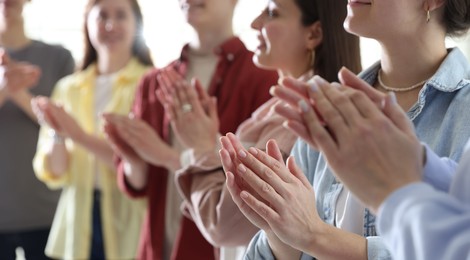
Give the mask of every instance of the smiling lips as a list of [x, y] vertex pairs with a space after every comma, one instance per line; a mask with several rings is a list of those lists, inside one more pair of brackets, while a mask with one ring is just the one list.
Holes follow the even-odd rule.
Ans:
[[371, 5], [371, 2], [369, 1], [353, 0], [349, 0], [348, 3], [349, 1], [349, 5]]

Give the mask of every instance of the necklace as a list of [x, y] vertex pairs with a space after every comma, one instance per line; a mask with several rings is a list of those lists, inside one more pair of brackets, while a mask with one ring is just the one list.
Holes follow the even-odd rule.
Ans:
[[400, 88], [390, 87], [386, 85], [382, 82], [381, 75], [382, 70], [380, 69], [378, 72], [377, 78], [379, 83], [382, 88], [388, 91], [397, 92], [405, 92], [410, 91], [421, 86], [425, 84], [429, 79], [426, 79], [413, 85], [409, 87], [404, 88]]

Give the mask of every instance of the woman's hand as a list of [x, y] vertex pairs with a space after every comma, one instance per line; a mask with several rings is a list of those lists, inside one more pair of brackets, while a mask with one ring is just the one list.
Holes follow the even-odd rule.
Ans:
[[[316, 110], [309, 106], [303, 105], [301, 116], [305, 124], [308, 134], [326, 158], [329, 165], [341, 181], [345, 183], [354, 194], [375, 212], [382, 202], [391, 192], [403, 186], [420, 180], [423, 166], [423, 149], [415, 134], [413, 125], [405, 113], [396, 102], [394, 95], [388, 95], [379, 102], [370, 98], [370, 94], [334, 83], [331, 84], [321, 79], [317, 79], [309, 90], [309, 96], [314, 102]], [[317, 115], [321, 115], [322, 121]]]
[[156, 93], [165, 110], [171, 121], [172, 128], [176, 136], [186, 148], [191, 148], [197, 151], [213, 151], [216, 147], [219, 122], [216, 100], [214, 97], [210, 97], [203, 88], [198, 80], [194, 79], [191, 85], [173, 70], [167, 70], [161, 72], [158, 78], [160, 86]]
[[[231, 195], [233, 200], [243, 214], [256, 226], [268, 233], [272, 233], [271, 229], [268, 223], [241, 198], [241, 192], [246, 191], [256, 196], [257, 194], [255, 190], [242, 178], [237, 173], [238, 169], [238, 165], [240, 165], [239, 154], [243, 152], [245, 155], [247, 152], [234, 134], [228, 133], [227, 135], [220, 138], [222, 149], [219, 151], [222, 164], [227, 177], [227, 187]], [[278, 159], [282, 160], [282, 156], [280, 153]], [[259, 200], [263, 200], [262, 197], [258, 196]]]
[[106, 122], [105, 129], [109, 136], [109, 140], [115, 145], [115, 149], [120, 152], [132, 161], [136, 161], [138, 157], [151, 164], [169, 169], [174, 171], [180, 168], [179, 157], [179, 153], [166, 143], [147, 122], [139, 118], [132, 116], [126, 116], [111, 113], [103, 115]]
[[[318, 150], [318, 148], [315, 142], [310, 135], [306, 127], [306, 123], [302, 117], [302, 109], [305, 109], [309, 106], [313, 107], [313, 111], [316, 111], [315, 101], [311, 97], [311, 89], [315, 81], [324, 82], [321, 78], [315, 77], [307, 83], [293, 78], [284, 78], [280, 80], [280, 86], [273, 87], [270, 91], [272, 95], [277, 97], [283, 101], [274, 108], [277, 113], [286, 118], [284, 125], [295, 133], [310, 145], [313, 149]], [[343, 67], [340, 71], [338, 75], [341, 83], [349, 87], [363, 92], [379, 107], [383, 107], [383, 101], [387, 95], [377, 90], [361, 79], [357, 77], [354, 73]], [[318, 118], [323, 125], [324, 123], [320, 115], [317, 113]], [[337, 86], [336, 82], [333, 86]]]
[[[306, 248], [314, 241], [311, 240], [321, 233], [325, 224], [320, 218], [316, 209], [315, 195], [311, 185], [299, 168], [295, 164], [293, 157], [289, 157], [287, 161], [287, 166], [283, 161], [278, 146], [274, 140], [269, 140], [266, 146], [267, 153], [255, 148], [250, 148], [248, 153], [240, 151], [238, 157], [240, 162], [237, 167], [237, 172], [238, 178], [242, 178], [251, 188], [251, 190], [242, 190], [240, 196], [244, 203], [266, 222], [279, 239], [295, 248], [299, 250]], [[253, 193], [254, 189], [258, 193]]]
[[4, 50], [0, 50], [0, 89], [4, 90], [9, 95], [14, 95], [19, 91], [23, 91], [31, 88], [36, 85], [41, 75], [41, 71], [39, 67], [28, 63], [12, 61], [8, 55]]
[[63, 137], [68, 137], [75, 141], [80, 143], [83, 139], [86, 134], [81, 127], [77, 122], [70, 114], [66, 112], [62, 106], [55, 103], [48, 98], [43, 96], [39, 96], [32, 99], [31, 103], [33, 111], [38, 119], [39, 122], [45, 123], [51, 128], [59, 135]]

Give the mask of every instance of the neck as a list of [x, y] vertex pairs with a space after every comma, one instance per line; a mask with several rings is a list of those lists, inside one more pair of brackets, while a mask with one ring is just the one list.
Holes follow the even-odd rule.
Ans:
[[215, 48], [219, 46], [224, 42], [234, 36], [232, 28], [232, 22], [224, 26], [220, 26], [216, 29], [212, 28], [203, 30], [204, 29], [195, 29], [196, 35], [193, 40], [189, 43], [191, 50], [198, 54], [212, 54]]
[[15, 21], [8, 21], [4, 19], [0, 23], [0, 45], [5, 48], [12, 49], [19, 49], [25, 46], [30, 43], [30, 39], [26, 37], [25, 33], [22, 19]]
[[101, 75], [111, 74], [116, 72], [120, 70], [125, 67], [132, 57], [131, 53], [126, 53], [112, 54], [108, 52], [105, 53], [97, 55], [99, 56], [97, 64], [98, 68], [98, 73]]
[[433, 34], [428, 37], [413, 37], [408, 41], [401, 40], [401, 41], [388, 44], [382, 43], [382, 55], [381, 62], [382, 72], [381, 77], [384, 84], [393, 87], [409, 87], [429, 78], [435, 73], [440, 65], [447, 55], [447, 51], [445, 47], [444, 35], [437, 36]]

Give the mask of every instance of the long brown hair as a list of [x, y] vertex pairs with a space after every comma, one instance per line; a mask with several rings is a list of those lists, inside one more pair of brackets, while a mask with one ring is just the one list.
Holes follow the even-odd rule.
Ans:
[[359, 38], [346, 32], [343, 26], [344, 20], [347, 14], [347, 0], [295, 0], [302, 13], [301, 21], [304, 26], [308, 26], [318, 21], [320, 21], [322, 27], [323, 35], [322, 43], [315, 49], [315, 59], [313, 65], [313, 70], [320, 76], [329, 81], [337, 81], [337, 74], [340, 68], [344, 66], [356, 73], [358, 73], [362, 70], [361, 63]]
[[[153, 62], [150, 55], [150, 51], [143, 37], [143, 16], [139, 5], [137, 0], [129, 0], [131, 4], [132, 9], [136, 22], [136, 35], [135, 33], [132, 49], [132, 53], [142, 64], [146, 65], [153, 66]], [[89, 0], [85, 9], [83, 30], [85, 39], [84, 55], [81, 66], [80, 65], [80, 70], [84, 70], [92, 63], [96, 62], [97, 58], [97, 52], [91, 43], [88, 32], [87, 23], [87, 19], [91, 10], [94, 6], [100, 2], [100, 0]]]

